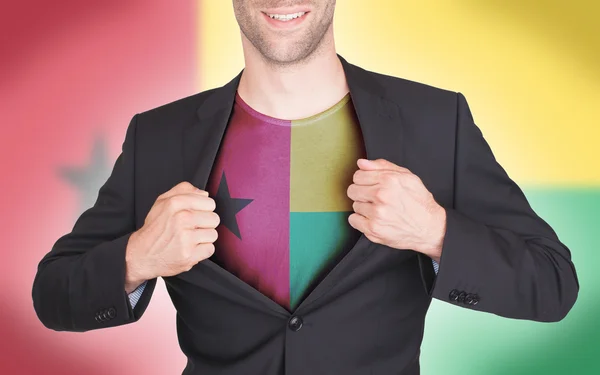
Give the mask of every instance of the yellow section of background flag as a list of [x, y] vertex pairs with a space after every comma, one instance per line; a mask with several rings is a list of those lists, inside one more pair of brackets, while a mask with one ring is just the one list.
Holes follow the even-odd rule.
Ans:
[[[476, 122], [483, 132], [498, 160], [519, 184], [550, 186], [559, 185], [600, 185], [600, 70], [600, 30], [597, 18], [600, 13], [600, 2], [580, 1], [565, 3], [553, 1], [539, 2], [507, 1], [436, 1], [414, 2], [391, 0], [370, 1], [346, 0], [338, 1], [334, 23], [337, 51], [349, 61], [367, 69], [404, 78], [463, 93], [468, 100]], [[243, 68], [241, 38], [230, 1], [210, 1], [203, 1], [199, 9], [199, 90], [219, 86], [225, 83]]]

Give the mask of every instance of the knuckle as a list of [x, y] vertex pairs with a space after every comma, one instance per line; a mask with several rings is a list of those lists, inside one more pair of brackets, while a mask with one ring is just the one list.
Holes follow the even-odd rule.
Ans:
[[190, 222], [192, 214], [190, 211], [186, 210], [179, 210], [174, 213], [174, 216], [175, 222], [178, 227], [182, 227], [186, 225]]
[[420, 184], [421, 180], [417, 175], [411, 174], [405, 174], [404, 180], [407, 185], [410, 186], [415, 186], [419, 184]]
[[385, 217], [386, 209], [384, 205], [379, 204], [375, 204], [373, 208], [374, 214], [375, 217], [380, 218]]
[[378, 201], [385, 201], [385, 200], [387, 197], [387, 191], [385, 188], [379, 187], [374, 192], [374, 198]]
[[380, 177], [380, 181], [385, 184], [390, 185], [396, 183], [397, 179], [397, 177], [395, 174], [389, 173], [382, 173]]
[[184, 250], [187, 250], [189, 245], [192, 241], [193, 240], [192, 236], [192, 232], [189, 230], [181, 230], [178, 235], [179, 235], [180, 240], [184, 246]]
[[197, 246], [190, 246], [187, 251], [186, 254], [185, 258], [186, 260], [186, 264], [190, 264], [192, 265], [198, 262]]
[[421, 181], [420, 177], [414, 174], [410, 174], [409, 177], [410, 175], [410, 181], [412, 181], [414, 183], [420, 183]]
[[369, 233], [375, 236], [377, 236], [377, 230], [376, 225], [372, 222], [374, 221], [368, 221], [366, 225], [366, 229], [368, 232]]
[[171, 197], [168, 199], [168, 206], [172, 213], [182, 209], [184, 206], [184, 197], [180, 195], [176, 195]]
[[370, 228], [372, 235], [378, 238], [380, 238], [382, 235], [381, 231], [381, 227], [375, 223], [371, 223], [371, 228]]
[[177, 235], [177, 239], [180, 250], [182, 256], [187, 257], [188, 255], [189, 249], [188, 251], [188, 246], [190, 242], [190, 237], [188, 231], [180, 231]]

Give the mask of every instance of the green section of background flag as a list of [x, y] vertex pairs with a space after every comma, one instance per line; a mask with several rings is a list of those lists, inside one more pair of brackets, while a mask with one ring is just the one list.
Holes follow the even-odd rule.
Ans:
[[600, 306], [598, 277], [600, 261], [600, 238], [598, 234], [600, 219], [600, 189], [533, 189], [523, 189], [535, 211], [552, 225], [560, 239], [570, 248], [577, 270], [581, 288], [578, 300], [568, 316], [562, 321], [555, 323], [546, 323], [502, 318], [498, 316], [462, 309], [434, 299], [426, 320], [426, 326], [421, 361], [424, 374], [443, 374], [530, 375], [534, 374], [559, 375], [600, 374], [600, 364], [598, 360], [600, 337], [600, 325], [598, 321]]
[[[600, 2], [579, 0], [569, 2], [500, 0], [426, 0], [422, 2], [345, 0], [337, 2], [334, 27], [337, 51], [349, 61], [367, 69], [404, 78], [463, 93], [469, 102], [474, 117], [499, 162], [523, 189], [535, 211], [550, 224], [570, 250], [578, 273], [581, 289], [576, 305], [562, 322], [544, 323], [510, 319], [457, 307], [434, 299], [427, 317], [421, 356], [422, 375], [599, 374], [600, 366], [597, 358], [600, 329], [596, 317], [600, 315], [599, 241], [600, 217], [600, 107], [600, 26]], [[219, 86], [231, 79], [244, 65], [239, 31], [230, 2], [204, 1], [199, 12], [199, 34], [203, 48], [197, 51], [200, 63], [199, 90]]]

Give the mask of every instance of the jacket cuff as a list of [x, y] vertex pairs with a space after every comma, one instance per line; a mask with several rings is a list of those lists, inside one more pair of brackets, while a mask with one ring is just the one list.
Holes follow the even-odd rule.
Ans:
[[83, 331], [126, 324], [132, 321], [133, 314], [125, 288], [125, 252], [131, 233], [129, 233], [114, 240], [103, 243], [81, 255], [77, 260], [79, 264], [70, 268], [71, 272], [69, 279], [69, 297], [74, 319], [73, 326], [75, 331]]

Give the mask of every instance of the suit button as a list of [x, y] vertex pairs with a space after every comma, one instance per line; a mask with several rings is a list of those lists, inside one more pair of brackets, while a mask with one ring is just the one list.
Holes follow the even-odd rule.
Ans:
[[463, 291], [462, 290], [458, 296], [458, 302], [464, 302], [465, 298], [467, 294]]
[[479, 296], [477, 294], [473, 294], [472, 299], [472, 305], [477, 305], [477, 304], [479, 301]]
[[469, 293], [465, 296], [465, 298], [464, 302], [469, 305], [472, 305], [473, 299], [473, 294]]
[[458, 290], [454, 289], [452, 289], [449, 294], [449, 299], [452, 301], [457, 301], [459, 293]]
[[109, 320], [108, 314], [107, 311], [104, 311], [102, 314], [102, 316], [104, 319], [105, 320]]
[[303, 324], [302, 318], [295, 316], [291, 318], [288, 324], [289, 328], [294, 331], [299, 331]]
[[465, 303], [469, 305], [473, 305], [476, 304], [476, 300], [477, 298], [476, 294], [468, 293], [465, 298]]
[[116, 309], [114, 307], [110, 307], [112, 308], [109, 308], [107, 313], [108, 313], [109, 318], [112, 319], [116, 316]]

